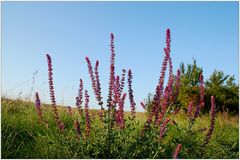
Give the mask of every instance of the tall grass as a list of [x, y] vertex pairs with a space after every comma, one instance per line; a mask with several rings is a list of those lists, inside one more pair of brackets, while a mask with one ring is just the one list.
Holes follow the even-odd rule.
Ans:
[[[57, 127], [51, 127], [55, 125], [55, 123], [52, 117], [50, 105], [42, 104], [43, 118], [49, 122], [49, 127], [47, 127], [38, 123], [38, 116], [33, 103], [16, 100], [2, 99], [2, 106], [1, 110], [2, 114], [2, 124], [1, 128], [2, 132], [1, 146], [2, 158], [106, 158], [106, 153], [104, 153], [104, 140], [100, 138], [104, 135], [103, 127], [99, 117], [97, 116], [92, 126], [93, 132], [91, 135], [91, 145], [86, 142], [80, 137], [79, 139], [74, 124], [74, 118], [79, 118], [79, 114], [77, 108], [72, 108], [73, 112], [73, 116], [69, 115], [65, 107], [58, 106], [59, 112], [65, 125], [65, 136], [61, 135]], [[178, 126], [170, 124], [163, 140], [161, 143], [165, 145], [164, 152], [161, 147], [157, 148], [155, 141], [157, 140], [151, 137], [152, 143], [150, 140], [145, 142], [145, 146], [141, 146], [144, 141], [137, 140], [133, 139], [138, 136], [144, 123], [147, 119], [147, 114], [142, 112], [136, 112], [136, 119], [137, 123], [127, 132], [122, 132], [118, 129], [118, 134], [113, 145], [112, 158], [171, 158], [177, 146], [174, 144], [179, 143], [182, 143], [182, 148], [179, 154], [179, 158], [229, 158], [237, 159], [239, 156], [239, 124], [237, 116], [227, 116], [222, 113], [216, 113], [216, 122], [213, 134], [210, 142], [202, 155], [200, 153], [201, 146], [200, 142], [203, 142], [208, 128], [210, 124], [210, 119], [209, 115], [200, 115], [199, 119], [196, 120], [192, 130], [198, 134], [189, 136], [189, 135], [186, 131], [186, 126], [188, 125], [187, 114], [181, 110], [174, 118]], [[131, 112], [125, 112], [125, 117], [130, 116]], [[90, 110], [90, 118], [92, 113], [92, 112], [97, 113], [97, 110]], [[81, 123], [80, 128], [84, 133], [84, 127]], [[136, 148], [140, 148], [143, 150], [136, 150]], [[131, 141], [132, 145], [128, 145]], [[153, 153], [157, 154], [154, 157]]]

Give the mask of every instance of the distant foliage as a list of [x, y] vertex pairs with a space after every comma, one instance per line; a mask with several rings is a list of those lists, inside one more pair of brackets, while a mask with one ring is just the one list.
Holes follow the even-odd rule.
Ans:
[[[226, 111], [235, 114], [239, 112], [239, 88], [237, 84], [235, 82], [235, 76], [225, 75], [223, 71], [219, 71], [215, 70], [210, 77], [206, 82], [206, 93], [205, 97], [211, 97], [209, 96], [212, 95], [213, 95], [217, 104], [216, 109], [218, 111], [222, 111], [222, 112]], [[206, 103], [208, 107], [210, 103], [210, 101], [206, 98]]]
[[203, 73], [202, 68], [198, 67], [195, 59], [193, 62], [193, 64], [188, 64], [186, 67], [184, 63], [180, 64], [181, 78], [180, 77], [181, 84], [178, 99], [178, 104], [180, 104], [181, 108], [185, 109], [186, 111], [190, 102], [192, 101], [193, 104], [196, 105], [199, 103], [200, 95], [200, 88], [199, 90], [200, 82], [200, 75]]
[[[211, 105], [211, 96], [214, 96], [217, 105], [216, 107], [216, 111], [227, 112], [234, 114], [238, 113], [239, 99], [239, 94], [238, 96], [239, 89], [238, 85], [235, 83], [235, 79], [234, 76], [226, 75], [225, 76], [224, 72], [215, 70], [206, 81], [204, 84], [204, 96], [203, 96], [205, 103], [204, 101], [203, 113], [208, 113], [209, 110]], [[202, 74], [203, 73], [202, 68], [197, 65], [196, 60], [193, 60], [193, 64], [188, 64], [186, 67], [184, 63], [183, 62], [180, 66], [181, 74], [181, 82], [180, 91], [176, 105], [180, 106], [187, 111], [188, 104], [192, 101], [193, 105], [199, 103], [199, 99], [201, 94], [201, 90], [199, 90], [200, 83], [199, 78], [200, 80], [200, 74]]]

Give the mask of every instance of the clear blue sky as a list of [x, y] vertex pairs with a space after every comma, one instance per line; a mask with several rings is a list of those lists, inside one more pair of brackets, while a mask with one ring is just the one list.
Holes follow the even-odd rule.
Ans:
[[[197, 64], [203, 68], [205, 80], [215, 69], [224, 71], [227, 74], [238, 76], [238, 2], [2, 2], [2, 93], [9, 96], [17, 97], [18, 93], [23, 91], [23, 96], [29, 94], [31, 87], [32, 75], [35, 70], [38, 70], [34, 87], [34, 91], [38, 91], [43, 102], [49, 102], [47, 67], [45, 54], [48, 53], [52, 56], [54, 71], [54, 83], [57, 102], [62, 105], [62, 96], [64, 105], [74, 105], [80, 77], [84, 80], [84, 88], [89, 90], [91, 98], [91, 105], [94, 106], [95, 102], [90, 84], [86, 61], [83, 57], [88, 56], [94, 63], [97, 58], [100, 62], [100, 77], [103, 90], [103, 95], [106, 100], [107, 94], [107, 87], [109, 75], [109, 60], [110, 56], [109, 43], [110, 33], [113, 32], [115, 36], [116, 58], [116, 70], [119, 75], [122, 68], [128, 69], [131, 68], [133, 72], [133, 87], [138, 110], [141, 110], [139, 102], [146, 98], [148, 93], [153, 93], [159, 77], [163, 56], [164, 56], [163, 49], [165, 41], [165, 30], [170, 27], [172, 38], [172, 54], [174, 73], [175, 73], [181, 62], [188, 63], [192, 63], [193, 58], [197, 59]], [[128, 102], [125, 109], [129, 110]]]

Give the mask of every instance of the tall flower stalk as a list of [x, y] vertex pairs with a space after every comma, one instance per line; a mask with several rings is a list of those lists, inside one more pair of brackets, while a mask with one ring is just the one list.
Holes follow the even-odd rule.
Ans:
[[86, 138], [89, 137], [91, 128], [90, 120], [89, 111], [89, 97], [88, 92], [89, 91], [85, 90], [85, 107], [84, 111], [85, 113], [86, 123], [85, 132]]
[[129, 97], [131, 112], [132, 120], [134, 120], [136, 116], [136, 110], [135, 112], [136, 108], [136, 104], [134, 100], [132, 85], [132, 81], [133, 75], [132, 77], [132, 72], [130, 69], [128, 72], [128, 91], [129, 95], [128, 93]]
[[[167, 29], [166, 32], [166, 47], [164, 49], [165, 57], [164, 55], [164, 60], [163, 60], [161, 72], [157, 88], [156, 87], [156, 92], [154, 96], [153, 103], [153, 108], [155, 115], [155, 122], [156, 124], [158, 120], [160, 103], [162, 97], [163, 91], [163, 86], [164, 82], [165, 74], [167, 67], [167, 63], [170, 62], [171, 62], [170, 55], [170, 50], [171, 52], [170, 46], [171, 40], [170, 29]], [[169, 69], [170, 72], [168, 77], [172, 79], [172, 64], [170, 64], [170, 68]], [[171, 85], [172, 82], [170, 80], [169, 78], [169, 81]]]
[[170, 87], [168, 86], [172, 84], [169, 83], [169, 85], [167, 85], [164, 91], [164, 93], [163, 98], [161, 102], [161, 110], [157, 120], [155, 124], [156, 126], [157, 127], [162, 121], [165, 115], [167, 107], [168, 107], [169, 103], [169, 99], [171, 95], [171, 92], [172, 94]]
[[188, 113], [187, 114], [189, 119], [192, 120], [193, 118], [192, 112], [193, 108], [193, 101], [191, 101], [188, 106]]
[[93, 68], [90, 60], [87, 56], [85, 59], [86, 59], [88, 67], [88, 69], [91, 81], [93, 90], [95, 95], [95, 97], [97, 101], [101, 108], [99, 112], [98, 113], [101, 120], [103, 120], [104, 113], [103, 102], [102, 103], [101, 88], [99, 74], [98, 68], [99, 66], [99, 61], [97, 60], [95, 64], [94, 70], [93, 72]]
[[83, 97], [83, 81], [81, 78], [80, 81], [78, 92], [78, 96], [76, 98], [76, 105], [79, 113], [82, 118], [82, 111], [83, 113], [82, 109]]
[[[115, 110], [113, 102], [113, 94], [115, 78], [115, 52], [114, 41], [114, 37], [113, 33], [111, 33], [110, 38], [110, 48], [111, 52], [110, 65], [110, 71], [109, 82], [108, 97], [107, 101], [108, 113], [107, 117], [108, 121], [108, 128], [107, 126], [108, 133], [108, 137], [107, 139], [108, 143], [107, 148], [108, 152], [110, 152], [111, 144], [111, 134], [112, 130], [113, 122], [114, 117], [112, 116], [115, 116]], [[110, 157], [109, 155], [108, 158]]]
[[119, 125], [122, 130], [125, 126], [124, 113], [124, 104], [126, 96], [126, 93], [124, 93], [121, 98], [119, 104], [119, 110], [117, 111], [117, 115], [116, 116], [118, 117], [116, 117], [118, 125]]
[[172, 156], [174, 158], [172, 159], [177, 159], [181, 149], [182, 148], [182, 144], [178, 144], [177, 147]]
[[108, 119], [110, 119], [110, 116], [114, 114], [110, 114], [110, 110], [112, 113], [113, 105], [114, 107], [113, 101], [113, 97], [112, 99], [114, 89], [115, 77], [115, 50], [114, 41], [114, 37], [113, 33], [111, 33], [110, 38], [110, 48], [111, 52], [110, 63], [110, 68], [109, 85], [109, 90], [107, 103], [108, 107]]
[[145, 102], [140, 102], [140, 104], [145, 111], [147, 109], [145, 104], [143, 103]]
[[160, 131], [160, 140], [162, 140], [164, 135], [166, 131], [166, 127], [170, 120], [169, 118], [166, 118], [161, 126]]
[[63, 122], [61, 122], [59, 117], [58, 110], [57, 111], [55, 96], [53, 82], [53, 74], [52, 61], [50, 55], [46, 54], [48, 66], [48, 75], [49, 85], [50, 97], [51, 101], [52, 111], [53, 112], [55, 121], [60, 130], [63, 130], [64, 129], [64, 125]]
[[114, 86], [114, 90], [113, 88], [114, 94], [114, 101], [112, 101], [116, 104], [120, 102], [120, 95], [121, 97], [120, 92], [120, 84], [119, 79], [120, 81], [119, 76], [116, 76]]
[[87, 56], [85, 59], [86, 59], [88, 67], [88, 69], [90, 77], [93, 90], [96, 97], [97, 99], [98, 97], [96, 82], [94, 74], [92, 65], [90, 60]]
[[43, 119], [42, 111], [41, 107], [41, 103], [38, 92], [36, 92], [35, 97], [35, 105], [38, 116], [39, 122], [41, 124], [45, 122], [46, 123]]
[[97, 60], [95, 64], [94, 72], [95, 74], [95, 82], [96, 94], [96, 98], [98, 102], [98, 103], [101, 107], [101, 109], [103, 109], [102, 104], [103, 104], [102, 100], [101, 91], [101, 87], [100, 82], [98, 69], [99, 65], [99, 61]]
[[210, 119], [210, 127], [207, 134], [205, 139], [204, 142], [204, 146], [208, 144], [212, 136], [215, 124], [215, 119], [216, 115], [215, 110], [215, 101], [214, 96], [211, 96], [211, 104]]
[[125, 80], [126, 70], [124, 69], [122, 69], [122, 74], [120, 88], [120, 92], [119, 90], [120, 94], [121, 95], [125, 84]]
[[98, 69], [99, 65], [99, 61], [97, 60], [95, 64], [94, 70], [93, 72], [93, 68], [90, 60], [87, 56], [85, 59], [86, 59], [88, 67], [88, 69], [91, 81], [93, 90], [95, 95], [95, 97], [98, 103], [99, 106], [100, 104], [101, 110], [99, 112], [100, 119], [102, 119], [102, 117], [104, 114], [103, 101], [102, 103], [101, 88], [99, 74]]

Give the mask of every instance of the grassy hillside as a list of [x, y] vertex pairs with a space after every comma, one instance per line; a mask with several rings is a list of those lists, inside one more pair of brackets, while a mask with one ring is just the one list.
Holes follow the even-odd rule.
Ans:
[[[39, 124], [37, 114], [33, 103], [16, 100], [2, 99], [2, 106], [1, 111], [2, 115], [1, 124], [1, 130], [2, 134], [1, 141], [1, 145], [2, 158], [109, 158], [171, 158], [173, 152], [177, 143], [182, 143], [182, 149], [178, 158], [233, 158], [237, 159], [239, 156], [239, 126], [238, 117], [225, 114], [218, 113], [216, 117], [216, 123], [212, 138], [204, 151], [201, 147], [202, 142], [205, 136], [210, 123], [209, 115], [201, 115], [193, 126], [192, 131], [192, 135], [186, 130], [188, 123], [186, 114], [180, 111], [175, 118], [172, 117], [177, 124], [169, 126], [163, 141], [159, 141], [150, 136], [144, 140], [138, 138], [147, 116], [145, 113], [137, 113], [137, 118], [132, 124], [128, 119], [126, 125], [130, 128], [126, 131], [117, 130], [113, 132], [114, 139], [111, 146], [111, 153], [106, 153], [106, 131], [105, 126], [101, 123], [95, 109], [90, 111], [91, 123], [91, 134], [87, 141], [84, 137], [77, 137], [74, 125], [74, 119], [81, 119], [76, 109], [73, 109], [74, 113], [72, 117], [66, 110], [66, 107], [58, 107], [61, 120], [65, 123], [65, 131], [60, 133], [53, 120], [50, 105], [42, 105], [43, 116], [48, 122], [48, 126]], [[84, 132], [84, 125], [81, 125], [82, 132]], [[128, 118], [129, 113], [126, 113], [125, 118]], [[150, 134], [160, 134], [154, 132]], [[93, 115], [93, 114], [95, 114], [95, 121]]]

